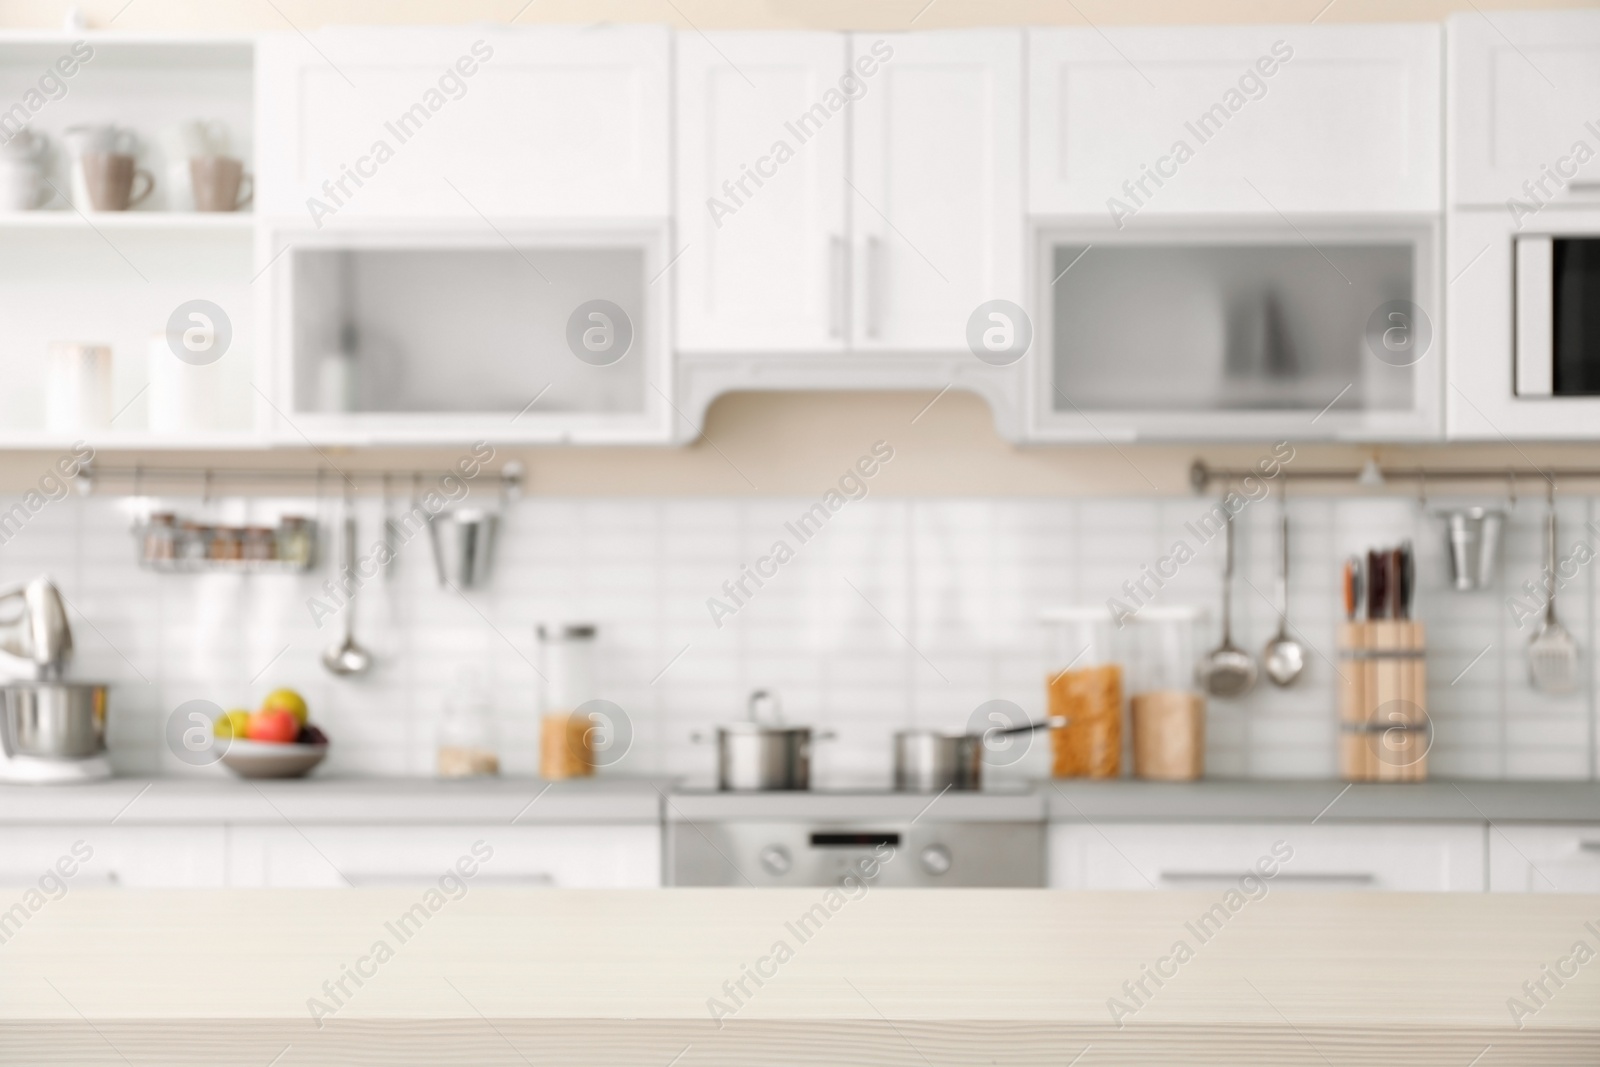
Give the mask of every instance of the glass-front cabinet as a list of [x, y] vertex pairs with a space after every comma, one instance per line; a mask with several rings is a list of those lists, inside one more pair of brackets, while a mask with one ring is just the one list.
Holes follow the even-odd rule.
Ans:
[[277, 234], [271, 267], [274, 380], [267, 417], [284, 437], [336, 443], [493, 440], [604, 442], [665, 440], [670, 429], [664, 287], [649, 284], [662, 270], [663, 233], [652, 229], [573, 232], [478, 230], [412, 224], [394, 230], [365, 226], [350, 230]]
[[1031, 434], [1035, 440], [1256, 439], [1399, 439], [1434, 437], [1441, 431], [1442, 344], [1435, 273], [1437, 226], [1431, 222], [1374, 224], [1291, 222], [1172, 223], [1120, 230], [1042, 226], [1036, 243], [1036, 336], [1042, 341], [1032, 359]]

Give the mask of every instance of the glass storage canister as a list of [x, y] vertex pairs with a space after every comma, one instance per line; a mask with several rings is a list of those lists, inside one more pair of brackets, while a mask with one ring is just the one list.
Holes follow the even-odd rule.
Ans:
[[1123, 738], [1123, 669], [1119, 656], [1116, 627], [1109, 610], [1103, 607], [1049, 609], [1040, 616], [1050, 633], [1050, 670], [1046, 677], [1049, 716], [1066, 718], [1066, 725], [1052, 731], [1054, 777], [1116, 778], [1121, 775]]
[[458, 673], [455, 689], [447, 700], [436, 736], [437, 774], [443, 778], [497, 776], [500, 768], [488, 698], [481, 677], [469, 668]]
[[596, 696], [594, 666], [595, 626], [587, 623], [539, 624], [536, 630], [543, 678], [541, 697], [540, 772], [542, 778], [551, 781], [593, 775], [595, 764], [591, 741], [594, 724], [576, 709]]
[[1196, 681], [1196, 667], [1200, 657], [1198, 628], [1206, 616], [1199, 607], [1175, 605], [1165, 607], [1149, 606], [1141, 609], [1123, 630], [1132, 735], [1133, 773], [1138, 778], [1171, 781], [1196, 780], [1204, 775], [1205, 699]]

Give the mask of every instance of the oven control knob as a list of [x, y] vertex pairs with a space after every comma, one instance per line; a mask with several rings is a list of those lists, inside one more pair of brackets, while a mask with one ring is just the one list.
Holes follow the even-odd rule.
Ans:
[[789, 852], [780, 845], [771, 845], [762, 849], [759, 855], [761, 866], [769, 873], [776, 876], [787, 874], [791, 870], [792, 862]]
[[939, 876], [946, 874], [952, 866], [952, 859], [950, 851], [944, 845], [934, 844], [923, 849], [919, 856], [920, 865], [925, 872], [930, 875]]

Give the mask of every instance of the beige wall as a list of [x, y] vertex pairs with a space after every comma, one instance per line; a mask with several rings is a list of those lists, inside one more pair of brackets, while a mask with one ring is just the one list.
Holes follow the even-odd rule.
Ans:
[[[933, 494], [1180, 494], [1188, 492], [1186, 471], [1196, 454], [1218, 463], [1249, 464], [1261, 447], [1013, 447], [996, 437], [987, 407], [974, 397], [950, 392], [912, 425], [932, 394], [734, 395], [713, 406], [705, 440], [686, 448], [545, 449], [505, 450], [528, 464], [530, 492], [573, 494], [809, 494], [828, 484], [876, 440], [891, 441], [897, 455], [874, 486], [879, 492]], [[1298, 0], [1073, 0], [764, 0], [344, 0], [96, 0], [78, 4], [93, 26], [130, 30], [256, 31], [339, 23], [494, 22], [650, 22], [701, 27], [886, 29], [1008, 24], [1096, 24], [1431, 20], [1476, 9], [1600, 7], [1592, 0]], [[1509, 445], [1417, 449], [1301, 448], [1296, 465], [1356, 466], [1372, 453], [1395, 464], [1438, 463], [1525, 467], [1529, 462], [1600, 466], [1600, 447], [1518, 448]], [[264, 456], [103, 455], [105, 463], [317, 466], [324, 457], [296, 449]], [[329, 455], [340, 467], [368, 469], [446, 464], [455, 453], [387, 450]], [[56, 27], [71, 4], [63, 0], [0, 0], [0, 27]], [[31, 485], [56, 457], [41, 453], [0, 453], [0, 491]]]

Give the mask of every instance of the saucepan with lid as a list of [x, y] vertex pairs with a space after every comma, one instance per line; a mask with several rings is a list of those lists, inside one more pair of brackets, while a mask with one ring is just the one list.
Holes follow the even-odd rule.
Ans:
[[[718, 789], [725, 791], [802, 791], [810, 788], [811, 750], [814, 740], [831, 739], [834, 735], [828, 732], [815, 734], [810, 727], [784, 725], [777, 695], [758, 689], [750, 695], [747, 707], [747, 721], [719, 725], [716, 730]], [[695, 734], [695, 740], [703, 740], [705, 735]]]

